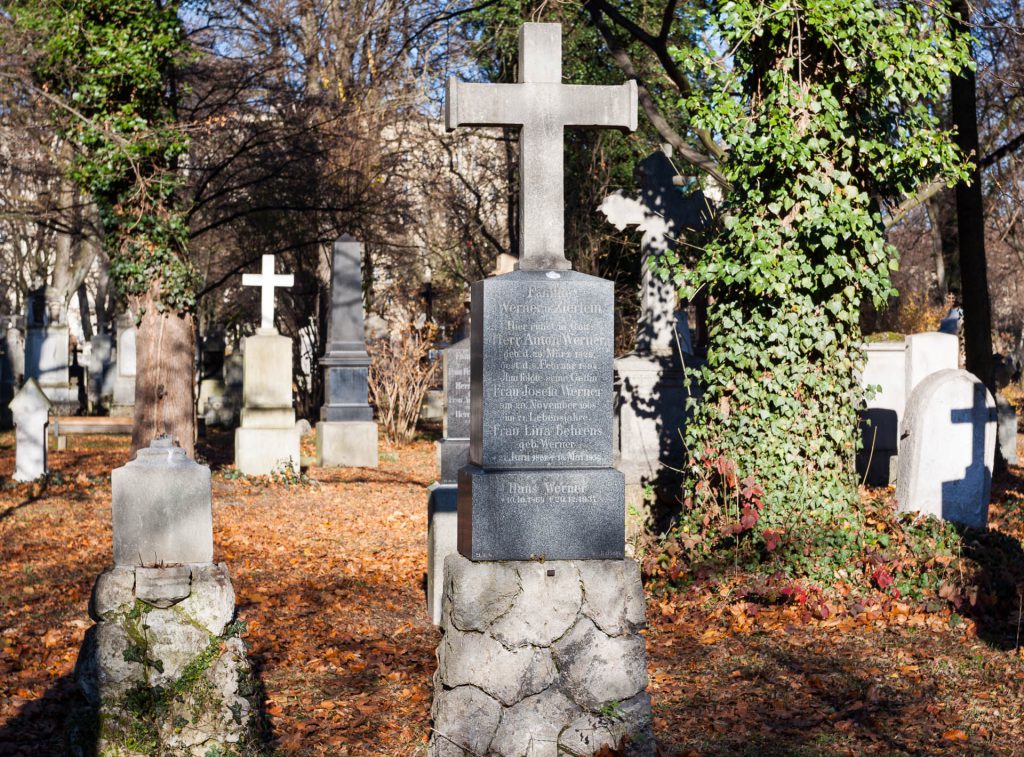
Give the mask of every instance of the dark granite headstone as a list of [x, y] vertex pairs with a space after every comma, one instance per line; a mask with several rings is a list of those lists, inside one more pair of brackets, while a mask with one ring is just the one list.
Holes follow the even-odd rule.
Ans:
[[372, 421], [374, 413], [368, 403], [368, 371], [370, 359], [365, 347], [363, 303], [362, 296], [362, 245], [348, 235], [342, 235], [333, 245], [331, 300], [331, 311], [328, 325], [326, 353], [319, 361], [324, 371], [325, 403], [321, 409], [320, 420], [329, 422]]
[[459, 552], [472, 560], [578, 559], [620, 559], [624, 552], [624, 478], [612, 468], [613, 282], [569, 271], [519, 271], [474, 283], [472, 303], [471, 418], [470, 464], [459, 472]]
[[443, 354], [444, 397], [445, 407], [443, 426], [443, 437], [438, 443], [438, 453], [441, 483], [452, 484], [456, 483], [458, 470], [469, 462], [470, 408], [470, 339], [466, 338], [446, 349]]

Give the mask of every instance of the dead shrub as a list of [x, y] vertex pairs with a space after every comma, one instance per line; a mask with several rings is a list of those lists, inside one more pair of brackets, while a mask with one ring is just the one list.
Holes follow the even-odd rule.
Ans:
[[437, 332], [433, 324], [428, 323], [422, 326], [410, 324], [400, 332], [384, 338], [371, 341], [367, 347], [372, 359], [368, 374], [370, 397], [377, 409], [378, 419], [388, 440], [401, 446], [413, 441], [417, 421], [426, 392], [434, 383], [437, 363], [430, 360], [430, 354]]

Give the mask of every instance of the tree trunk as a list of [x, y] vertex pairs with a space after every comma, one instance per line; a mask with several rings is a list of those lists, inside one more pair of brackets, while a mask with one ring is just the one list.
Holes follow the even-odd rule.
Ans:
[[[964, 313], [964, 337], [966, 368], [988, 386], [991, 391], [995, 391], [992, 364], [991, 307], [987, 281], [987, 266], [984, 233], [984, 218], [980, 169], [978, 165], [979, 147], [976, 111], [976, 93], [974, 71], [965, 68], [961, 76], [953, 77], [951, 84], [951, 107], [959, 147], [971, 160], [969, 183], [956, 186], [957, 221], [960, 252], [961, 295]], [[966, 0], [953, 0], [953, 31], [956, 36], [969, 35], [969, 7]]]
[[155, 437], [167, 433], [190, 457], [194, 457], [195, 421], [193, 368], [195, 363], [195, 326], [193, 315], [166, 310], [161, 313], [153, 304], [157, 297], [153, 290], [133, 304], [133, 310], [142, 313], [136, 336], [137, 371], [135, 397], [135, 414], [131, 451], [132, 458], [138, 449], [148, 446]]

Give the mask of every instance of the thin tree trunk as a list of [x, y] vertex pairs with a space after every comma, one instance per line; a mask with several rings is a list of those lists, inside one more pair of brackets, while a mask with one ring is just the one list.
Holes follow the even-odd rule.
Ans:
[[194, 457], [195, 421], [193, 368], [195, 360], [195, 327], [193, 315], [166, 310], [162, 313], [155, 307], [156, 293], [152, 291], [133, 305], [143, 314], [136, 335], [137, 365], [135, 404], [135, 416], [131, 452], [133, 458], [138, 449], [148, 446], [154, 438], [166, 433], [185, 450], [189, 457]]
[[[961, 183], [956, 188], [957, 221], [960, 253], [960, 272], [964, 318], [964, 337], [966, 368], [988, 386], [991, 391], [995, 391], [992, 364], [991, 307], [987, 279], [987, 266], [984, 233], [984, 216], [980, 170], [978, 166], [979, 148], [976, 109], [976, 89], [974, 72], [966, 68], [960, 76], [953, 77], [951, 84], [951, 107], [959, 147], [971, 160], [971, 170], [968, 184]], [[954, 35], [969, 35], [969, 7], [966, 0], [955, 0], [952, 7]]]

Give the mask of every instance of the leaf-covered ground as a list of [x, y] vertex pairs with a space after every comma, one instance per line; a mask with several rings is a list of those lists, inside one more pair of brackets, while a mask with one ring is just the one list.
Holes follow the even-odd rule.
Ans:
[[[762, 606], [745, 599], [735, 577], [703, 583], [669, 601], [650, 601], [649, 655], [656, 732], [663, 754], [1024, 754], [1024, 659], [1012, 642], [1021, 617], [1001, 618], [996, 634], [947, 610], [925, 614], [912, 605], [893, 601], [819, 618], [798, 605]], [[426, 487], [434, 478], [435, 454], [428, 440], [400, 450], [383, 449], [380, 470], [308, 471], [315, 483], [266, 485], [233, 477], [222, 465], [231, 439], [219, 438], [202, 450], [214, 464], [215, 558], [229, 563], [248, 642], [266, 688], [266, 712], [274, 751], [280, 754], [424, 755], [429, 726], [430, 685], [437, 634], [428, 621], [424, 601]], [[0, 754], [60, 754], [61, 723], [73, 694], [72, 666], [89, 620], [86, 607], [93, 580], [111, 559], [109, 470], [125, 461], [127, 439], [97, 437], [73, 438], [70, 450], [51, 454], [55, 478], [48, 486], [12, 486], [13, 435], [0, 435], [0, 726]], [[999, 486], [993, 524], [1018, 537], [1024, 532], [1024, 487], [1012, 476]]]

